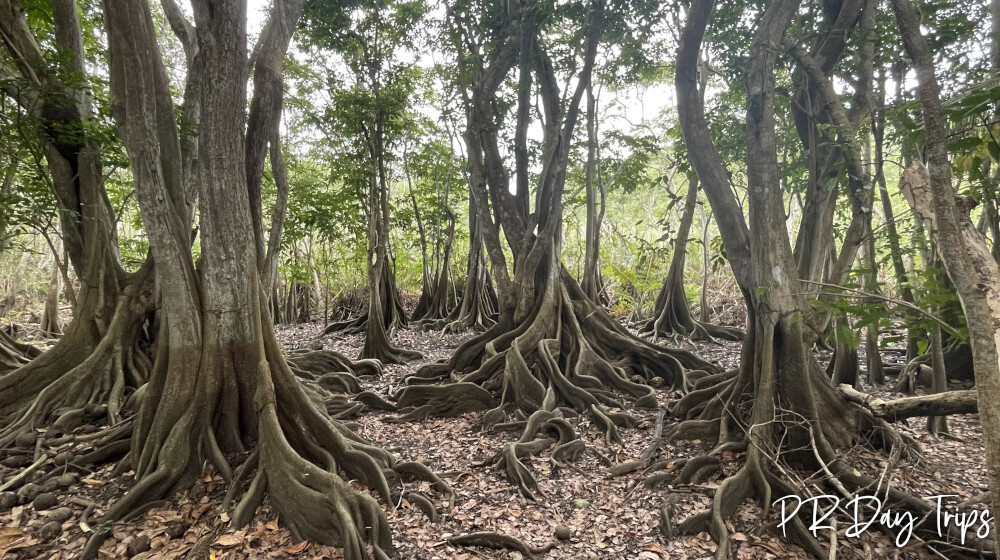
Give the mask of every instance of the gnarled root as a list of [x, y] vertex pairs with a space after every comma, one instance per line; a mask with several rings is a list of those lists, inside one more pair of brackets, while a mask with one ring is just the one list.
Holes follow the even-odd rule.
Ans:
[[5, 329], [0, 329], [0, 374], [12, 370], [16, 369], [26, 364], [41, 354], [41, 350], [29, 344], [23, 343], [19, 341]]
[[19, 436], [37, 427], [52, 425], [46, 437], [58, 437], [73, 431], [94, 415], [86, 413], [102, 406], [111, 425], [120, 422], [128, 396], [145, 383], [151, 373], [152, 362], [143, 347], [142, 326], [147, 317], [148, 298], [137, 296], [140, 286], [132, 285], [120, 298], [114, 314], [103, 335], [96, 341], [82, 319], [71, 324], [65, 336], [52, 349], [0, 378], [0, 412], [8, 416], [0, 433], [0, 448], [7, 446]]
[[[502, 322], [483, 335], [471, 340], [461, 347], [447, 364], [436, 364], [421, 368], [409, 383], [449, 377], [465, 386], [480, 386], [484, 392], [483, 405], [487, 403], [486, 395], [500, 395], [496, 407], [484, 414], [483, 424], [488, 427], [500, 423], [512, 409], [530, 416], [519, 441], [509, 445], [491, 461], [503, 470], [523, 495], [532, 499], [538, 492], [537, 484], [519, 459], [527, 454], [536, 453], [558, 441], [552, 460], [560, 462], [577, 457], [584, 450], [570, 425], [555, 412], [560, 406], [589, 415], [595, 426], [602, 430], [609, 445], [620, 440], [617, 427], [633, 425], [636, 420], [627, 414], [611, 412], [611, 408], [623, 409], [622, 394], [638, 407], [656, 408], [656, 392], [645, 382], [659, 378], [676, 387], [686, 387], [686, 369], [699, 369], [714, 373], [719, 369], [687, 352], [669, 349], [652, 344], [629, 333], [587, 298], [573, 279], [564, 273], [548, 282], [528, 316], [517, 326]], [[447, 386], [412, 385], [403, 392], [408, 403], [424, 402], [416, 414], [446, 414], [454, 408], [452, 392]]]
[[[314, 353], [298, 361], [297, 372], [285, 362], [268, 323], [257, 348], [247, 347], [210, 352], [176, 350], [160, 352], [154, 375], [143, 397], [142, 410], [136, 420], [128, 464], [136, 470], [136, 484], [122, 499], [112, 505], [87, 547], [84, 558], [93, 558], [113, 523], [188, 485], [207, 461], [231, 486], [224, 503], [229, 506], [242, 491], [242, 499], [230, 510], [234, 525], [248, 523], [265, 496], [295, 537], [343, 547], [346, 559], [389, 558], [393, 553], [390, 532], [383, 509], [372, 495], [354, 489], [348, 480], [356, 481], [393, 508], [403, 494], [402, 478], [414, 478], [426, 481], [453, 504], [456, 495], [449, 485], [421, 464], [397, 462], [391, 454], [366, 442], [332, 416], [321, 397], [335, 395], [316, 383], [333, 372], [302, 370], [307, 364], [357, 370], [356, 366], [331, 353]], [[218, 400], [225, 395], [224, 385], [229, 368], [241, 383], [253, 383], [255, 391], [251, 399], [232, 402], [252, 407], [233, 411]], [[249, 458], [233, 473], [224, 453], [241, 450], [245, 443], [253, 446]], [[254, 369], [245, 360], [256, 353], [259, 360]], [[181, 393], [169, 401], [160, 400], [166, 392]], [[249, 369], [254, 378], [238, 377]], [[207, 361], [198, 357], [202, 354], [217, 358]], [[190, 372], [198, 372], [192, 383]], [[366, 395], [365, 402], [376, 402]]]
[[455, 536], [449, 538], [447, 543], [457, 546], [477, 546], [495, 549], [505, 549], [519, 552], [526, 557], [530, 559], [534, 559], [536, 554], [543, 554], [548, 552], [556, 546], [554, 542], [542, 547], [531, 547], [527, 545], [520, 540], [513, 537], [492, 532], [479, 532]]

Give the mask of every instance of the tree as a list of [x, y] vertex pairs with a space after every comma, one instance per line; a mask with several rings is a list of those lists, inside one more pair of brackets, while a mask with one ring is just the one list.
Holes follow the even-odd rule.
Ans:
[[720, 326], [694, 319], [691, 314], [684, 286], [684, 275], [688, 242], [690, 238], [690, 230], [697, 204], [699, 188], [699, 182], [696, 175], [688, 180], [688, 189], [675, 243], [670, 267], [654, 306], [653, 318], [642, 327], [641, 332], [651, 332], [654, 337], [681, 336], [689, 336], [694, 340], [711, 340], [715, 338], [737, 341], [742, 339], [743, 333], [737, 329]]
[[[164, 2], [164, 10], [189, 59], [180, 121], [147, 3], [138, 0], [105, 4], [112, 111], [128, 154], [152, 258], [134, 275], [125, 275], [117, 264], [98, 160], [100, 149], [88, 136], [47, 138], [53, 182], [63, 207], [69, 253], [84, 285], [76, 320], [56, 348], [0, 379], [6, 413], [30, 401], [5, 427], [0, 441], [9, 442], [25, 429], [46, 422], [57, 405], [76, 410], [91, 398], [105, 403], [117, 423], [126, 382], [136, 388], [137, 415], [124, 421], [89, 458], [125, 456], [137, 483], [106, 512], [105, 521], [113, 521], [190, 484], [208, 463], [238, 490], [250, 485], [231, 515], [236, 524], [247, 524], [265, 493], [295, 536], [343, 546], [347, 559], [367, 558], [369, 544], [379, 558], [391, 553], [392, 545], [385, 518], [374, 498], [352, 489], [340, 474], [362, 482], [392, 504], [402, 475], [435, 480], [448, 493], [447, 486], [420, 465], [396, 461], [390, 454], [367, 444], [332, 416], [358, 407], [346, 397], [323, 387], [357, 387], [354, 373], [377, 373], [381, 367], [372, 361], [353, 364], [333, 352], [298, 354], [285, 361], [271, 328], [261, 281], [263, 236], [254, 236], [245, 134], [248, 123], [243, 104], [232, 101], [247, 98], [246, 4], [240, 1], [194, 2], [194, 26], [172, 2]], [[6, 3], [3, 37], [25, 76], [42, 76], [45, 85], [77, 102], [38, 110], [54, 125], [79, 123], [86, 118], [85, 95], [78, 95], [46, 67], [19, 5]], [[257, 48], [259, 59], [279, 66], [305, 2], [276, 4]], [[76, 55], [82, 73], [82, 36], [75, 3], [66, 0], [53, 6], [61, 46]], [[136, 362], [147, 355], [134, 349], [150, 309], [155, 309], [155, 355], [149, 363]], [[194, 202], [198, 202], [201, 257], [196, 265], [191, 251]], [[90, 540], [82, 556], [92, 559], [110, 530], [107, 522]], [[261, 127], [272, 146], [272, 165], [279, 164], [274, 152], [274, 124]], [[225, 454], [243, 458], [235, 473]], [[259, 83], [277, 80], [280, 106], [280, 69]], [[269, 107], [263, 113], [264, 122], [277, 122]], [[251, 108], [262, 102], [257, 86]], [[23, 395], [37, 385], [36, 396]]]
[[[758, 21], [747, 66], [746, 157], [750, 225], [745, 221], [707, 127], [697, 85], [697, 60], [703, 37], [712, 12], [712, 2], [700, 0], [692, 3], [678, 49], [676, 79], [680, 119], [690, 158], [716, 214], [728, 256], [748, 308], [748, 325], [739, 371], [710, 379], [680, 400], [672, 413], [688, 418], [675, 427], [673, 438], [715, 438], [720, 443], [708, 456], [727, 450], [746, 450], [746, 462], [736, 474], [724, 480], [715, 492], [711, 508], [684, 521], [679, 528], [686, 533], [707, 530], [719, 544], [716, 558], [727, 558], [731, 548], [725, 521], [745, 499], [756, 496], [767, 507], [772, 496], [795, 494], [797, 488], [769, 465], [790, 457], [807, 469], [825, 472], [832, 486], [844, 494], [874, 488], [896, 507], [923, 514], [931, 510], [926, 503], [889, 488], [851, 468], [835, 450], [838, 445], [849, 444], [856, 433], [872, 431], [894, 455], [902, 453], [905, 443], [885, 422], [842, 402], [805, 345], [804, 320], [808, 311], [786, 229], [775, 137], [774, 96], [777, 49], [798, 8], [797, 0], [771, 1]], [[815, 556], [826, 557], [828, 552], [808, 533], [801, 521], [794, 520], [790, 536]]]
[[135, 273], [126, 273], [119, 260], [113, 212], [105, 189], [102, 154], [106, 138], [93, 121], [94, 112], [86, 78], [83, 27], [75, 2], [68, 0], [54, 2], [48, 19], [55, 42], [44, 44], [55, 48], [60, 65], [45, 55], [29, 23], [28, 14], [17, 0], [0, 2], [0, 32], [7, 56], [2, 67], [3, 76], [16, 79], [21, 86], [4, 90], [38, 124], [27, 129], [36, 133], [55, 197], [66, 253], [81, 285], [73, 320], [54, 348], [0, 378], [0, 414], [8, 420], [0, 435], [0, 446], [9, 443], [26, 427], [56, 420], [53, 415], [73, 413], [88, 404], [107, 404], [112, 419], [118, 422], [122, 395], [127, 386], [134, 388], [142, 384], [151, 373], [140, 328], [152, 306], [151, 266], [145, 266]]
[[405, 122], [405, 111], [412, 88], [412, 70], [395, 61], [395, 49], [409, 41], [426, 8], [421, 0], [384, 5], [380, 2], [366, 6], [350, 31], [331, 31], [330, 22], [324, 20], [323, 6], [317, 6], [309, 18], [312, 40], [342, 49], [347, 55], [347, 61], [358, 87], [335, 92], [335, 118], [345, 138], [352, 139], [365, 168], [357, 171], [357, 179], [365, 182], [362, 191], [367, 193], [368, 248], [367, 261], [369, 304], [367, 313], [354, 320], [330, 325], [325, 333], [343, 330], [366, 333], [360, 358], [376, 358], [385, 363], [401, 363], [420, 357], [419, 352], [393, 347], [389, 335], [407, 323], [390, 260], [389, 218], [390, 162], [393, 147], [401, 138]]
[[[520, 441], [508, 445], [492, 459], [524, 496], [537, 500], [537, 484], [519, 458], [549, 446], [555, 441], [543, 435], [548, 431], [558, 434], [553, 459], [563, 462], [577, 457], [586, 449], [556, 407], [565, 406], [590, 414], [609, 441], [618, 439], [617, 426], [634, 422], [630, 415], [612, 412], [605, 407], [621, 405], [607, 389], [622, 391], [640, 407], [655, 407], [654, 379], [679, 387], [686, 386], [686, 368], [713, 371], [717, 368], [684, 351], [667, 350], [630, 334], [589, 298], [561, 264], [562, 201], [572, 135], [593, 69], [597, 47], [608, 18], [620, 15], [618, 8], [597, 0], [578, 10], [576, 5], [561, 13], [559, 8], [531, 2], [511, 2], [509, 11], [481, 13], [474, 4], [457, 3], [449, 13], [456, 33], [467, 122], [464, 135], [470, 169], [470, 183], [498, 291], [501, 314], [495, 326], [461, 346], [448, 362], [421, 367], [415, 376], [426, 379], [438, 379], [453, 375], [460, 383], [435, 387], [415, 386], [403, 390], [399, 403], [422, 403], [409, 417], [465, 413], [473, 400], [484, 411], [484, 425], [491, 426], [516, 409], [531, 416]], [[515, 67], [517, 71], [513, 189], [498, 146], [500, 119], [495, 111], [500, 86]], [[539, 91], [543, 121], [541, 172], [535, 178], [532, 198], [526, 139], [530, 118], [531, 91]], [[579, 25], [562, 39], [548, 25], [574, 15]], [[553, 60], [550, 45], [559, 41], [575, 46], [565, 60]], [[560, 92], [558, 68], [578, 69], [566, 90]], [[514, 260], [513, 275], [509, 273], [500, 235], [501, 229]], [[535, 200], [534, 211], [528, 214], [530, 197]], [[492, 395], [502, 393], [498, 403]]]
[[[453, 188], [461, 188], [461, 178], [454, 164], [454, 155], [451, 147], [440, 141], [433, 141], [418, 147], [417, 153], [411, 155], [408, 149], [404, 149], [403, 163], [406, 182], [418, 231], [422, 259], [421, 294], [412, 317], [419, 329], [426, 328], [446, 319], [456, 306], [456, 294], [451, 280], [452, 272], [451, 268], [456, 216], [450, 207]], [[431, 123], [422, 123], [422, 128], [435, 130]], [[418, 192], [421, 196], [418, 202]]]
[[598, 101], [593, 91], [593, 84], [589, 84], [586, 92], [587, 102], [586, 108], [587, 154], [585, 169], [584, 187], [586, 198], [586, 219], [584, 269], [580, 284], [585, 295], [598, 305], [607, 305], [609, 301], [600, 269], [600, 240], [601, 228], [606, 209], [607, 187], [602, 173], [601, 162], [598, 151], [599, 147], [597, 113]]

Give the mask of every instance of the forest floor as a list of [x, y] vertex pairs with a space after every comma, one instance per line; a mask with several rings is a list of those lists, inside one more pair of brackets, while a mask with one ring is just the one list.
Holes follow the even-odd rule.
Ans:
[[[572, 421], [589, 448], [582, 459], [568, 468], [554, 468], [545, 452], [524, 462], [534, 474], [545, 497], [537, 503], [524, 500], [496, 469], [481, 464], [518, 435], [510, 433], [483, 433], [477, 426], [481, 413], [410, 423], [394, 423], [394, 413], [368, 412], [356, 419], [360, 435], [407, 460], [423, 461], [435, 472], [446, 473], [459, 498], [435, 525], [417, 507], [406, 502], [387, 510], [399, 558], [427, 560], [522, 559], [520, 552], [450, 546], [448, 537], [483, 530], [516, 537], [534, 548], [556, 543], [550, 552], [536, 557], [555, 559], [691, 559], [712, 557], [716, 547], [706, 533], [664, 541], [659, 530], [660, 508], [671, 495], [674, 522], [708, 507], [713, 489], [742, 463], [739, 455], [724, 456], [722, 472], [696, 486], [645, 488], [643, 471], [609, 478], [607, 466], [637, 459], [652, 438], [657, 411], [628, 410], [643, 421], [635, 428], [622, 430], [623, 445], [607, 446], [603, 434], [584, 417]], [[217, 476], [206, 473], [191, 490], [113, 527], [112, 537], [101, 548], [101, 558], [231, 560], [274, 558], [340, 559], [337, 548], [294, 542], [265, 504], [249, 527], [228, 528], [228, 516], [218, 508], [227, 485]], [[35, 558], [62, 560], [76, 557], [82, 549], [87, 533], [110, 503], [128, 489], [128, 476], [111, 477], [111, 465], [78, 478], [62, 477], [59, 485], [20, 505], [0, 504], [0, 560]], [[898, 427], [918, 441], [924, 453], [924, 462], [909, 461], [887, 474], [895, 485], [921, 496], [955, 494], [952, 504], [975, 496], [987, 488], [981, 432], [977, 415], [950, 417], [951, 438], [935, 439], [925, 434], [922, 418]], [[746, 502], [729, 523], [738, 559], [808, 558], [802, 550], [786, 542], [773, 527], [780, 517], [780, 505], [763, 512], [758, 505]], [[399, 346], [420, 350], [426, 358], [408, 365], [387, 367], [383, 377], [363, 387], [387, 397], [401, 385], [402, 378], [421, 364], [448, 357], [468, 336], [404, 331], [395, 339]], [[856, 538], [844, 536], [851, 520], [839, 514], [836, 557], [843, 559], [892, 558], [938, 558], [915, 538], [901, 548], [873, 527]], [[678, 344], [729, 369], [739, 361], [739, 344]], [[279, 338], [288, 349], [309, 345], [323, 327], [318, 323], [280, 327]], [[660, 461], [692, 457], [710, 450], [710, 442], [694, 441], [664, 442], [659, 452]], [[846, 452], [856, 467], [872, 475], [884, 471], [885, 456], [859, 447]], [[323, 337], [324, 346], [355, 357], [363, 344], [359, 335]], [[29, 460], [0, 451], [0, 485], [18, 475]], [[863, 389], [884, 397], [895, 396], [889, 386]], [[679, 395], [663, 389], [658, 396], [664, 407]], [[553, 535], [558, 525], [569, 529], [570, 538], [560, 541]], [[39, 450], [54, 457], [61, 449]]]

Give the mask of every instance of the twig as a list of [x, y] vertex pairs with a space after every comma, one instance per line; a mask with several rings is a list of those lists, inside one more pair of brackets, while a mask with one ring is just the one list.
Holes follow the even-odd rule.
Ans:
[[29, 466], [24, 469], [21, 473], [0, 486], [0, 492], [1, 492], [18, 484], [34, 471], [41, 466], [44, 462], [48, 460], [48, 454], [43, 454], [39, 459]]

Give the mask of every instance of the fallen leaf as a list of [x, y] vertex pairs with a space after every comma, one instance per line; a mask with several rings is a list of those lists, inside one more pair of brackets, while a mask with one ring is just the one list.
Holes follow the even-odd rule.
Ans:
[[210, 504], [204, 504], [195, 510], [191, 512], [191, 517], [197, 521], [206, 511], [213, 506]]
[[293, 555], [297, 555], [303, 552], [309, 545], [309, 541], [304, 541], [284, 548], [284, 552]]
[[239, 535], [233, 534], [227, 534], [219, 537], [212, 545], [225, 548], [233, 547], [243, 542], [243, 537]]
[[230, 521], [230, 517], [226, 512], [222, 512], [220, 515], [220, 520], [225, 523], [227, 523]]
[[2, 549], [10, 546], [21, 539], [26, 536], [25, 532], [15, 527], [0, 527], [0, 549]]

